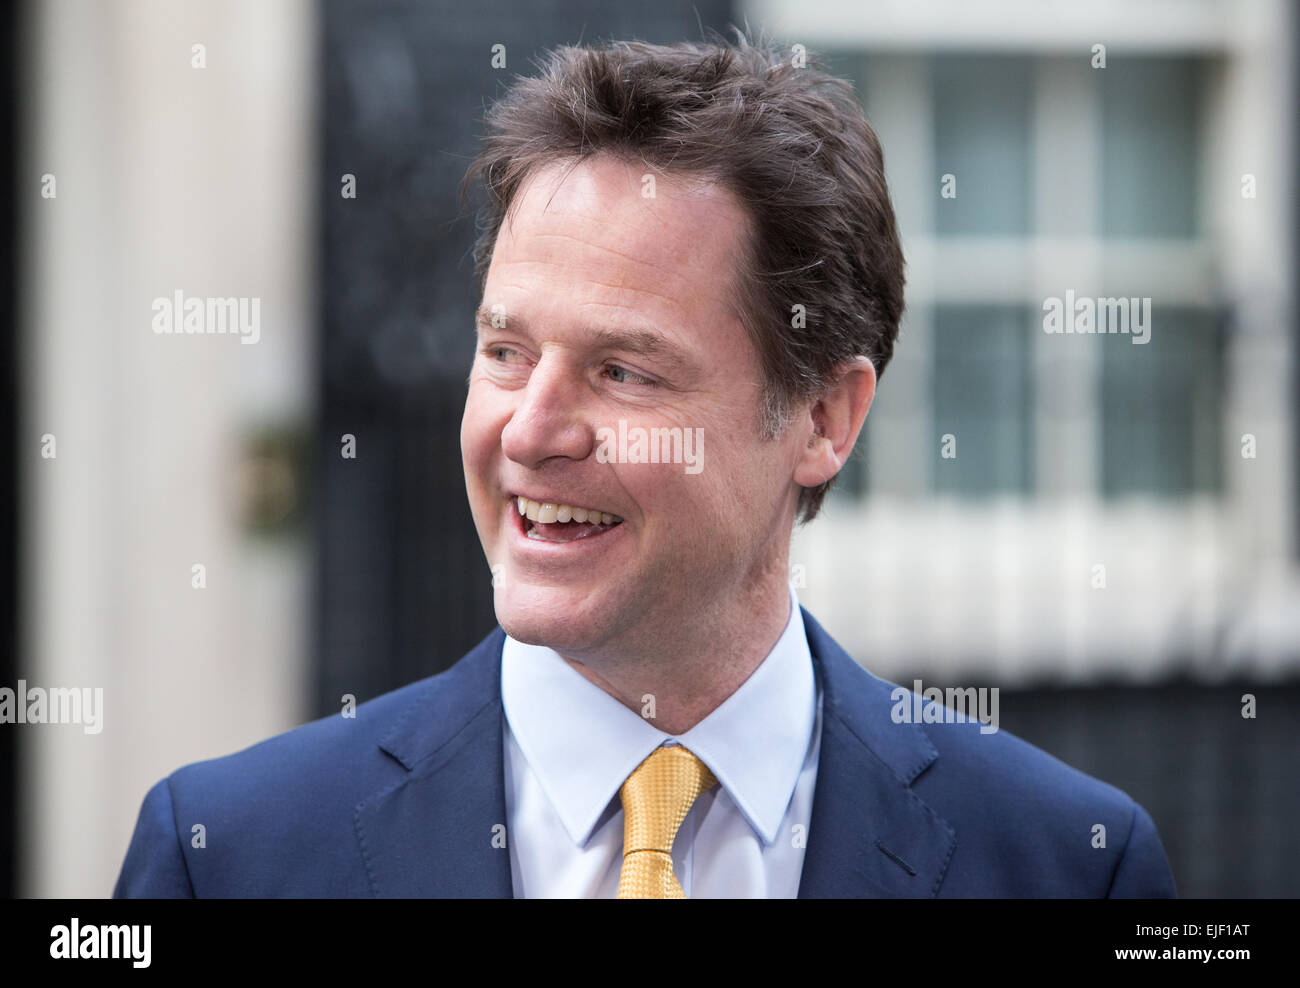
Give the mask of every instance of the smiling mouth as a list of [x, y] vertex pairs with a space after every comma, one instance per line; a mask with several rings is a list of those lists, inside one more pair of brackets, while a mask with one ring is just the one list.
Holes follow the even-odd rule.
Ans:
[[571, 542], [601, 534], [622, 524], [623, 519], [611, 513], [583, 507], [553, 502], [538, 502], [522, 496], [513, 496], [512, 500], [526, 537], [532, 540], [557, 543]]

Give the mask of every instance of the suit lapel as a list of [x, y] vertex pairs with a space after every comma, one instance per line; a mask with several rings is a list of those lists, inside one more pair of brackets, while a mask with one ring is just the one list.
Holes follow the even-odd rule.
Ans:
[[823, 722], [817, 777], [799, 897], [934, 897], [956, 844], [952, 828], [913, 792], [910, 784], [936, 759], [937, 752], [918, 725], [894, 723], [890, 717], [892, 685], [872, 676], [843, 651], [806, 610], [801, 610], [823, 698]]
[[510, 854], [505, 844], [506, 820], [500, 691], [500, 662], [504, 632], [498, 627], [447, 672], [426, 682], [417, 699], [379, 746], [408, 771], [401, 780], [373, 794], [356, 809], [356, 826], [374, 895], [385, 897], [512, 897]]

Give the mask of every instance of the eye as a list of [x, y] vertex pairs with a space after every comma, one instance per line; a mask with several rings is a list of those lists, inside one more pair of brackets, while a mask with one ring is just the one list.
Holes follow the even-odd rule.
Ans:
[[[480, 353], [492, 360], [496, 360], [499, 353], [512, 354], [517, 353], [512, 348], [499, 345], [486, 345], [480, 351]], [[503, 362], [498, 360], [497, 362]]]
[[611, 379], [618, 383], [630, 383], [648, 386], [652, 386], [656, 383], [654, 381], [641, 375], [636, 374], [619, 365], [611, 364], [606, 366], [611, 375]]

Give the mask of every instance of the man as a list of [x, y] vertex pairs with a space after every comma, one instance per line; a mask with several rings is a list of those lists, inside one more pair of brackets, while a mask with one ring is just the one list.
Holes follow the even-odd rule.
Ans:
[[830, 896], [1172, 896], [1173, 879], [1150, 816], [1124, 794], [978, 722], [897, 723], [893, 690], [852, 661], [800, 605], [786, 575], [792, 525], [811, 520], [853, 447], [896, 339], [903, 305], [903, 261], [877, 140], [847, 85], [740, 38], [739, 44], [623, 45], [555, 51], [538, 79], [522, 80], [492, 109], [484, 152], [471, 171], [489, 191], [478, 262], [484, 290], [461, 436], [467, 495], [494, 579], [498, 628], [447, 672], [363, 704], [355, 719], [325, 718], [239, 753], [179, 770], [148, 794], [115, 894], [225, 896], [807, 897]]

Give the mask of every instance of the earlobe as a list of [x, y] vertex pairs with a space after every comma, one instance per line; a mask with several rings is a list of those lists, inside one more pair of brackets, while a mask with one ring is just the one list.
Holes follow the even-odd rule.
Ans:
[[876, 376], [874, 365], [864, 355], [840, 365], [834, 384], [808, 408], [812, 427], [805, 451], [800, 457], [792, 479], [801, 487], [815, 487], [825, 483], [837, 474], [852, 452], [875, 393]]
[[818, 487], [837, 474], [842, 464], [837, 454], [833, 443], [819, 432], [815, 432], [808, 439], [806, 452], [802, 454], [793, 476], [794, 482], [803, 487]]

